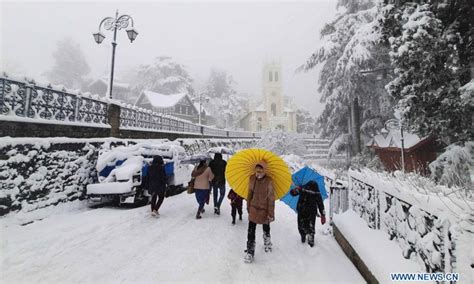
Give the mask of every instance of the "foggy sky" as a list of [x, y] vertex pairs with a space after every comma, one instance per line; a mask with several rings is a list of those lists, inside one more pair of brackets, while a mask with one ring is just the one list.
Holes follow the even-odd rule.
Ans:
[[91, 77], [108, 76], [110, 69], [112, 32], [104, 32], [107, 37], [101, 45], [96, 44], [91, 34], [98, 30], [99, 22], [106, 17], [115, 15], [115, 10], [119, 8], [119, 14], [128, 14], [132, 16], [139, 34], [136, 40], [131, 44], [123, 30], [118, 33], [116, 56], [116, 74], [134, 65], [150, 62], [154, 57], [165, 55], [186, 66], [197, 87], [205, 83], [211, 67], [221, 68], [231, 74], [236, 82], [235, 89], [255, 97], [261, 97], [262, 65], [266, 59], [280, 59], [283, 66], [283, 92], [297, 103], [317, 115], [322, 109], [317, 92], [317, 71], [294, 75], [294, 70], [304, 62], [316, 48], [320, 41], [319, 32], [323, 24], [333, 19], [336, 12], [336, 0], [305, 2], [149, 2], [41, 2], [1, 2], [1, 53], [2, 70], [18, 73], [44, 80], [44, 73], [53, 67], [52, 55], [58, 41], [65, 37], [71, 37], [79, 43], [91, 68]]

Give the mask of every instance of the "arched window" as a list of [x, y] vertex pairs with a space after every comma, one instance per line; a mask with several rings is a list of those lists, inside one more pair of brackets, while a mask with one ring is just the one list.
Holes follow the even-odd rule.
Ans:
[[276, 116], [276, 105], [277, 104], [273, 103], [271, 105], [271, 110], [272, 116]]
[[275, 82], [279, 81], [278, 80], [278, 72], [275, 72]]
[[269, 73], [269, 80], [270, 82], [273, 81], [273, 78], [271, 70]]

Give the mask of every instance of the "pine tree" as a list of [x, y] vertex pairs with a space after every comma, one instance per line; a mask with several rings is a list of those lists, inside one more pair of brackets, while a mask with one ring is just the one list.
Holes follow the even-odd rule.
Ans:
[[235, 83], [231, 75], [229, 75], [226, 71], [215, 68], [212, 68], [204, 91], [206, 98], [203, 102], [204, 106], [216, 120], [218, 126], [231, 128], [236, 127], [240, 118], [246, 111], [246, 105], [248, 101], [248, 98], [242, 94], [240, 94], [235, 90], [233, 86]]
[[398, 102], [398, 107], [407, 126], [413, 131], [422, 135], [436, 134], [446, 142], [466, 141], [473, 138], [472, 125], [472, 106], [466, 105], [460, 93], [460, 89], [467, 81], [465, 62], [461, 61], [461, 56], [466, 57], [465, 46], [460, 49], [457, 47], [468, 45], [463, 40], [464, 35], [454, 31], [458, 29], [460, 25], [458, 20], [440, 20], [436, 13], [444, 17], [446, 13], [446, 6], [435, 4], [411, 5], [405, 4], [399, 6], [387, 5], [383, 25], [384, 38], [390, 43], [391, 49], [390, 55], [395, 69], [395, 78], [387, 86], [388, 91]]
[[133, 89], [138, 93], [144, 90], [148, 90], [164, 94], [173, 94], [183, 92], [190, 94], [193, 93], [192, 83], [193, 81], [191, 77], [188, 73], [184, 65], [182, 65], [174, 61], [171, 57], [165, 56], [160, 56], [155, 58], [151, 64], [144, 64], [139, 66], [132, 71], [132, 75], [129, 78], [133, 85]]
[[312, 116], [310, 112], [304, 109], [298, 109], [296, 112], [297, 133], [303, 133], [312, 134], [316, 132], [316, 119]]
[[351, 1], [347, 0], [340, 0], [337, 6], [343, 6], [346, 10], [332, 22], [325, 25], [321, 31], [321, 37], [326, 39], [325, 44], [316, 50], [300, 70], [308, 70], [319, 64], [323, 65], [319, 78], [319, 91], [321, 95], [321, 101], [326, 103], [324, 111], [318, 118], [318, 124], [322, 129], [322, 136], [335, 138], [348, 132], [348, 122], [350, 111], [350, 106], [357, 97], [362, 110], [361, 130], [368, 135], [375, 133], [386, 119], [392, 116], [392, 101], [383, 87], [388, 79], [377, 80], [377, 74], [362, 74], [363, 70], [380, 68], [389, 65], [388, 48], [381, 43], [382, 39], [380, 24], [380, 7], [375, 6], [374, 1], [366, 0]]
[[90, 74], [90, 68], [80, 47], [79, 44], [70, 38], [65, 38], [57, 43], [57, 49], [53, 52], [54, 64], [51, 70], [45, 74], [52, 84], [59, 84], [69, 88], [80, 88], [83, 84], [86, 75]]

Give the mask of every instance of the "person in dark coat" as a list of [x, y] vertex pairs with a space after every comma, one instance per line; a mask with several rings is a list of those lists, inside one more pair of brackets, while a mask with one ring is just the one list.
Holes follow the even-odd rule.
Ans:
[[209, 167], [210, 167], [214, 177], [212, 181], [213, 194], [214, 206], [214, 213], [220, 216], [220, 207], [224, 198], [226, 189], [225, 186], [226, 182], [225, 177], [226, 161], [222, 159], [222, 153], [216, 153], [213, 160], [209, 163]]
[[314, 247], [315, 223], [318, 208], [320, 213], [321, 219], [321, 224], [324, 224], [326, 222], [325, 215], [325, 210], [323, 201], [318, 185], [315, 181], [310, 181], [302, 187], [297, 187], [289, 192], [293, 196], [300, 195], [297, 206], [297, 210], [298, 214], [297, 216], [298, 228], [301, 238], [302, 243], [305, 243], [306, 239], [307, 239], [309, 246]]
[[242, 214], [243, 214], [242, 210], [243, 198], [241, 197], [231, 189], [227, 197], [230, 199], [231, 207], [232, 208], [231, 212], [232, 220], [232, 224], [235, 224], [236, 217], [237, 211], [239, 215], [239, 220], [243, 221], [242, 220]]
[[149, 192], [152, 196], [151, 205], [152, 216], [159, 216], [159, 209], [162, 204], [165, 197], [167, 182], [167, 178], [164, 166], [164, 162], [162, 156], [155, 156], [151, 164], [148, 169], [148, 174]]

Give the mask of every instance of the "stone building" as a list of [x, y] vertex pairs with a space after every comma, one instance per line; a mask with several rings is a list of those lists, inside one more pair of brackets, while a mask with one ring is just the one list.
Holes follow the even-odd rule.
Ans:
[[282, 83], [281, 62], [270, 62], [264, 64], [262, 72], [262, 85], [263, 87], [262, 102], [258, 104], [250, 104], [250, 111], [243, 116], [239, 122], [241, 128], [248, 131], [260, 131], [276, 129], [281, 129], [290, 132], [296, 132], [296, 114], [291, 102], [290, 98], [284, 96], [282, 92]]

